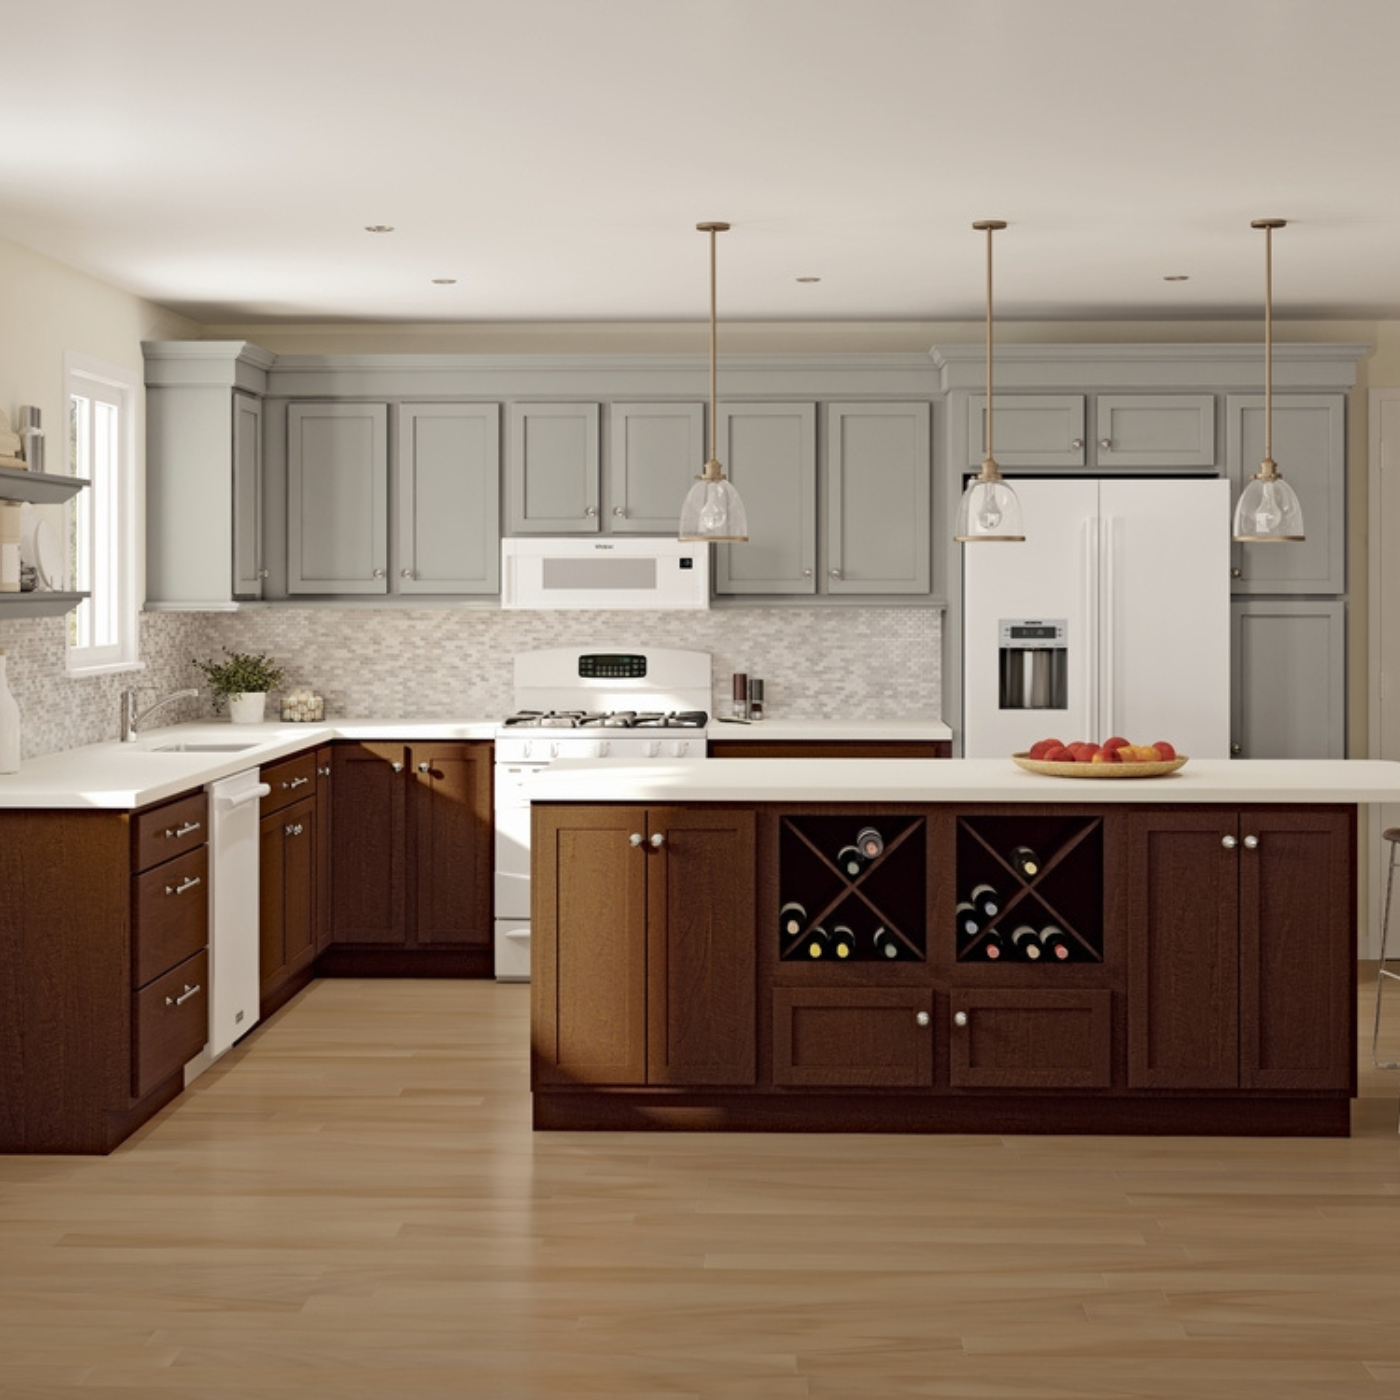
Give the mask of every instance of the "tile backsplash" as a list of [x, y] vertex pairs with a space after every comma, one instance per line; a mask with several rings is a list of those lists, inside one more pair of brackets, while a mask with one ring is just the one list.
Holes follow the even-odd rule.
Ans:
[[[508, 612], [482, 608], [308, 608], [281, 605], [228, 613], [150, 613], [141, 617], [142, 672], [71, 678], [64, 669], [64, 618], [0, 623], [0, 642], [7, 654], [10, 687], [20, 706], [24, 757], [117, 738], [119, 693], [133, 683], [150, 698], [202, 682], [193, 659], [217, 656], [222, 648], [267, 653], [286, 669], [285, 687], [310, 687], [325, 696], [327, 717], [491, 719], [511, 709], [511, 659], [516, 652], [560, 645], [665, 646], [707, 650], [713, 655], [714, 710], [728, 709], [729, 675], [738, 669], [766, 682], [766, 711], [771, 718], [940, 718], [941, 611], [937, 608], [879, 607], [725, 609], [703, 612]], [[160, 722], [207, 717], [213, 710], [205, 699], [172, 705]]]

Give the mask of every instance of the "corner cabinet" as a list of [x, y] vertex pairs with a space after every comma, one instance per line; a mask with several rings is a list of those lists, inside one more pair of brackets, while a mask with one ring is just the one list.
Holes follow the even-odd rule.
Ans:
[[533, 1075], [536, 1085], [737, 1086], [754, 1083], [756, 1057], [754, 961], [754, 816], [730, 809], [598, 807], [558, 808], [536, 806], [532, 814]]
[[262, 403], [273, 355], [247, 342], [144, 342], [146, 397], [146, 507], [147, 607], [154, 610], [219, 610], [262, 597], [267, 573], [262, 534]]

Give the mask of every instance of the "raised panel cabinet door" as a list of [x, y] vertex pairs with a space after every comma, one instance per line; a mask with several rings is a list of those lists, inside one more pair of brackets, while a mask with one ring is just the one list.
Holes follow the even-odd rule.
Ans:
[[609, 526], [613, 533], [675, 533], [683, 500], [705, 463], [705, 409], [701, 403], [612, 403], [609, 414]]
[[332, 940], [331, 905], [332, 876], [333, 746], [326, 745], [316, 751], [317, 801], [317, 826], [315, 847], [316, 869], [316, 940], [318, 952], [327, 947]]
[[407, 937], [405, 869], [406, 750], [401, 743], [341, 743], [334, 746], [332, 786], [331, 941], [339, 944], [403, 944]]
[[756, 1077], [755, 963], [755, 820], [753, 812], [707, 808], [652, 809], [648, 814], [647, 843], [641, 850], [647, 871], [648, 917], [648, 1084], [752, 1085]]
[[1346, 603], [1337, 599], [1265, 599], [1235, 598], [1231, 603], [1231, 754], [1248, 759], [1340, 759], [1346, 757]]
[[1216, 465], [1215, 395], [1207, 394], [1101, 394], [1095, 401], [1095, 460], [1099, 469], [1164, 470], [1212, 467]]
[[[1083, 467], [1086, 463], [1085, 404], [1084, 395], [995, 394], [992, 450], [996, 461], [1004, 469]], [[977, 393], [968, 400], [968, 468], [977, 468], [987, 454], [986, 395]]]
[[[1297, 493], [1303, 512], [1306, 539], [1298, 543], [1234, 544], [1232, 566], [1239, 571], [1232, 588], [1236, 594], [1339, 594], [1346, 591], [1345, 508], [1346, 398], [1345, 394], [1275, 394], [1273, 398], [1273, 456], [1279, 471]], [[1265, 421], [1264, 395], [1228, 395], [1226, 402], [1226, 462], [1235, 501], [1264, 458]]]
[[514, 403], [509, 411], [508, 528], [511, 533], [569, 534], [598, 532], [600, 525], [600, 479], [599, 406], [595, 403]]
[[954, 1088], [1107, 1088], [1112, 1082], [1111, 1027], [1112, 993], [1105, 989], [993, 989], [966, 986], [950, 992], [949, 1079]]
[[728, 407], [721, 405], [718, 412], [719, 460], [744, 501], [749, 531], [748, 543], [715, 546], [715, 591], [719, 594], [811, 594], [816, 592], [816, 415], [813, 403], [757, 403]]
[[650, 848], [645, 845], [646, 809], [621, 807], [534, 806], [532, 813], [531, 864], [531, 911], [532, 1085], [644, 1085], [647, 1080], [647, 879]]
[[414, 744], [409, 753], [413, 772], [410, 832], [415, 895], [410, 946], [489, 946], [491, 942], [492, 821], [491, 806], [491, 745], [487, 743]]
[[1356, 965], [1355, 808], [1310, 807], [1293, 810], [1262, 808], [1242, 813], [1239, 858], [1241, 877], [1241, 1086], [1249, 1089], [1356, 1091], [1357, 1031]]
[[1233, 1088], [1239, 1081], [1239, 859], [1237, 815], [1229, 809], [1193, 809], [1179, 812], [1135, 811], [1127, 814], [1127, 857], [1126, 861], [1128, 950], [1128, 1086], [1134, 1089]]
[[316, 877], [317, 799], [311, 796], [275, 814], [280, 819], [283, 844], [282, 882], [283, 908], [283, 953], [286, 972], [293, 973], [305, 968], [316, 956]]
[[286, 968], [284, 878], [285, 845], [282, 833], [281, 812], [262, 817], [259, 824], [259, 971], [260, 993], [266, 998], [278, 985]]
[[827, 516], [824, 590], [833, 594], [899, 594], [928, 592], [930, 583], [930, 549], [931, 409], [927, 403], [862, 404], [832, 403], [827, 408], [824, 467]]
[[773, 1079], [778, 1086], [837, 1088], [931, 1087], [933, 1074], [932, 993], [922, 988], [812, 987], [778, 987], [773, 990]]
[[382, 594], [387, 592], [388, 498], [387, 406], [383, 404], [300, 403], [288, 405], [288, 591], [293, 594]]
[[262, 596], [264, 579], [262, 533], [262, 402], [245, 393], [234, 393], [233, 398], [232, 446], [233, 495], [232, 520], [233, 597], [241, 599], [256, 599]]
[[394, 587], [399, 594], [492, 594], [500, 591], [500, 410], [497, 404], [440, 404], [405, 404], [399, 408], [396, 458], [397, 546]]

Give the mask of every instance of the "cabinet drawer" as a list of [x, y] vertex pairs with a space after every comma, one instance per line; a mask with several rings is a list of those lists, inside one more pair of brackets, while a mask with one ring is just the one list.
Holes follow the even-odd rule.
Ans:
[[162, 805], [138, 811], [133, 818], [133, 870], [143, 871], [205, 843], [208, 833], [206, 794], [202, 789]]
[[138, 988], [182, 962], [208, 943], [208, 847], [202, 846], [133, 879], [133, 953], [132, 986]]
[[949, 1075], [953, 1087], [998, 1088], [1107, 1088], [1111, 1082], [1111, 992], [1107, 990], [954, 988], [950, 994]]
[[925, 989], [825, 988], [775, 988], [773, 1008], [773, 1080], [776, 1085], [822, 1087], [924, 1087], [932, 1084], [931, 994]]
[[260, 815], [265, 816], [293, 802], [316, 794], [317, 775], [315, 750], [308, 751], [264, 767], [261, 771], [261, 779], [272, 788], [271, 793], [261, 799]]
[[132, 1093], [135, 1098], [142, 1098], [200, 1052], [207, 1040], [209, 1006], [208, 995], [208, 952], [202, 950], [133, 995]]

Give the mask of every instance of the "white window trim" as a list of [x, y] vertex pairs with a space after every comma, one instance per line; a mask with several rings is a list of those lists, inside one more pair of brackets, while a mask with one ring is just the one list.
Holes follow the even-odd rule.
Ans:
[[63, 428], [65, 461], [69, 475], [77, 472], [68, 425], [70, 397], [96, 385], [116, 392], [121, 398], [121, 480], [118, 501], [118, 640], [115, 646], [102, 648], [100, 656], [90, 657], [65, 642], [65, 665], [69, 675], [94, 675], [145, 669], [140, 659], [139, 615], [144, 603], [144, 517], [140, 507], [145, 498], [143, 397], [141, 377], [135, 371], [76, 352], [64, 352]]

